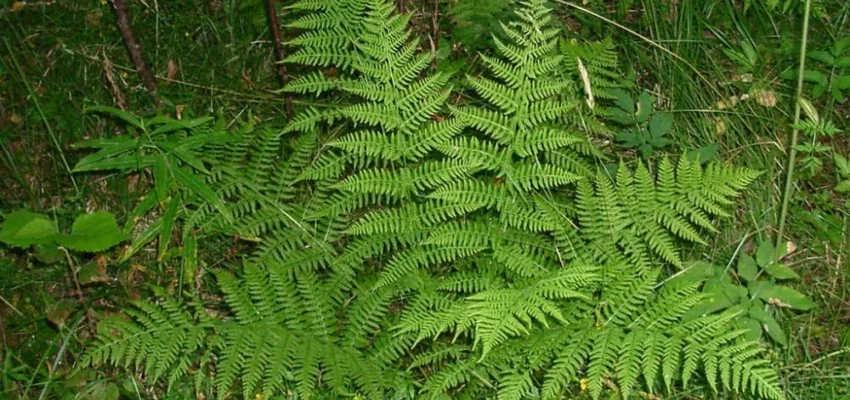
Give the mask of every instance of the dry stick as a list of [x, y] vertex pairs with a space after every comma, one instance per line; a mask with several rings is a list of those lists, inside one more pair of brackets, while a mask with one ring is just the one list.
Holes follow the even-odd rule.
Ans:
[[[282, 40], [282, 36], [280, 26], [277, 19], [276, 6], [275, 0], [267, 0], [266, 2], [269, 21], [269, 25], [273, 38], [275, 50], [275, 55], [278, 68], [278, 74], [281, 81], [281, 84], [285, 86], [288, 83], [289, 79], [284, 61], [285, 57], [285, 52]], [[288, 119], [292, 120], [293, 114], [293, 106], [291, 98], [288, 94], [285, 98], [285, 106]]]
[[156, 105], [160, 106], [162, 102], [157, 94], [156, 81], [154, 76], [148, 67], [142, 54], [141, 47], [130, 21], [129, 14], [125, 0], [112, 0], [113, 8], [115, 12], [118, 25], [133, 62], [139, 75], [149, 94]]
[[128, 108], [126, 98], [120, 88], [115, 78], [114, 69], [111, 61], [106, 54], [105, 48], [103, 51], [103, 66], [105, 77], [112, 93], [115, 105], [120, 109], [126, 111]]

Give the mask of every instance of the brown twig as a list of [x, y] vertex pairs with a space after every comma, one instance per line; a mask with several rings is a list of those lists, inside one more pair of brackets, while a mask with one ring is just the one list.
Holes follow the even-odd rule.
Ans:
[[109, 85], [116, 107], [122, 110], [127, 110], [128, 108], [126, 99], [117, 82], [115, 76], [113, 65], [111, 61], [107, 56], [105, 50], [103, 52], [103, 67], [106, 80]]
[[[266, 3], [270, 30], [272, 34], [274, 43], [277, 71], [282, 85], [286, 85], [288, 83], [289, 79], [284, 61], [285, 57], [285, 52], [282, 40], [282, 33], [277, 18], [276, 4], [275, 0], [267, 0]], [[293, 106], [291, 98], [288, 94], [285, 98], [285, 106], [288, 119], [293, 118]]]
[[129, 52], [131, 58], [141, 79], [154, 103], [158, 106], [162, 104], [162, 102], [157, 94], [156, 80], [153, 74], [147, 65], [142, 54], [141, 46], [133, 29], [129, 16], [129, 12], [125, 0], [112, 0], [113, 8], [116, 15], [117, 23]]

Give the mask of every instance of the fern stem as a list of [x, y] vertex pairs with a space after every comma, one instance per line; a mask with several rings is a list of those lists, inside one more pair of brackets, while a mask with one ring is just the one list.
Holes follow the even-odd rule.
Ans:
[[803, 26], [797, 83], [794, 119], [792, 129], [786, 176], [781, 206], [775, 247], [778, 251], [782, 242], [788, 208], [788, 203], [793, 191], [793, 184], [795, 161], [797, 152], [795, 148], [797, 145], [799, 130], [797, 127], [800, 121], [801, 113], [801, 104], [807, 47], [809, 23], [811, 8], [811, 0], [806, 0], [804, 12]]

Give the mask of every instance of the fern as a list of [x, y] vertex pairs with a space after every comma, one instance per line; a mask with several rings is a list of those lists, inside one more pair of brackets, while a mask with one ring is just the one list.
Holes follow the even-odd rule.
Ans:
[[233, 236], [249, 240], [240, 273], [215, 272], [221, 296], [207, 296], [208, 301], [139, 303], [124, 316], [107, 319], [82, 364], [131, 368], [143, 374], [149, 384], [170, 387], [194, 374], [195, 382], [211, 381], [208, 398], [253, 398], [289, 394], [300, 397], [560, 399], [584, 378], [594, 399], [610, 389], [626, 398], [640, 391], [655, 393], [699, 378], [722, 395], [735, 393], [770, 399], [783, 399], [777, 374], [768, 366], [757, 343], [748, 342], [732, 321], [734, 313], [682, 318], [703, 299], [700, 282], [685, 275], [667, 279], [667, 266], [682, 267], [682, 243], [704, 243], [733, 201], [758, 173], [721, 165], [662, 160], [657, 167], [621, 162], [612, 176], [597, 165], [604, 157], [594, 144], [575, 92], [590, 78], [592, 94], [616, 85], [610, 42], [557, 49], [560, 34], [542, 0], [523, 2], [513, 21], [502, 24], [502, 35], [493, 37], [495, 54], [482, 55], [488, 73], [465, 78], [478, 98], [447, 107], [449, 76], [428, 71], [430, 55], [420, 55], [407, 29], [408, 17], [395, 13], [390, 2], [382, 0], [303, 0], [289, 7], [298, 15], [290, 26], [302, 32], [289, 44], [298, 47], [286, 61], [318, 69], [289, 84], [285, 91], [318, 96], [324, 107], [304, 107], [283, 130], [243, 126], [228, 141], [204, 147], [211, 169], [207, 184], [215, 189], [234, 220], [225, 220], [213, 205], [196, 198], [184, 227], [200, 237]]
[[582, 43], [576, 40], [561, 40], [560, 45], [560, 51], [563, 56], [566, 70], [572, 73], [572, 78], [577, 82], [581, 82], [582, 91], [589, 106], [593, 108], [596, 98], [607, 99], [614, 97], [606, 91], [615, 88], [620, 88], [628, 86], [622, 79], [622, 74], [618, 67], [618, 56], [613, 42], [610, 37], [602, 41]]
[[642, 163], [632, 173], [621, 163], [616, 175], [616, 182], [600, 172], [593, 185], [582, 181], [579, 186], [576, 210], [583, 239], [592, 253], [578, 256], [609, 259], [606, 255], [624, 253], [634, 265], [647, 265], [654, 257], [680, 267], [682, 262], [676, 246], [677, 238], [704, 244], [703, 233], [716, 231], [710, 217], [728, 215], [724, 208], [732, 203], [731, 199], [759, 175], [753, 171], [729, 168], [716, 164], [711, 164], [704, 169], [696, 162], [690, 162], [683, 156], [675, 166], [669, 159], [662, 160], [658, 167], [658, 173], [655, 178]]

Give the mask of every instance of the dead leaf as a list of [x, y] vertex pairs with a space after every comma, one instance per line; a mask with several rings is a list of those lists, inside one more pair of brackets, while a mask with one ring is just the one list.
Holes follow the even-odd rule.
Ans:
[[789, 256], [797, 251], [797, 244], [791, 241], [787, 241], [786, 244], [785, 249], [786, 247], [786, 253], [779, 258], [783, 259]]
[[750, 95], [761, 105], [765, 107], [775, 107], [777, 103], [776, 93], [770, 90], [758, 89], [750, 91]]
[[105, 269], [101, 270], [99, 263], [95, 262], [89, 262], [81, 266], [79, 273], [79, 280], [81, 285], [85, 285], [101, 283], [107, 282], [109, 280], [105, 273]]
[[715, 131], [716, 135], [721, 136], [725, 134], [728, 129], [728, 125], [726, 123], [723, 119], [718, 117], [719, 118], [715, 118]]
[[719, 110], [728, 109], [726, 108], [731, 108], [737, 105], [739, 101], [739, 97], [737, 96], [730, 96], [728, 99], [719, 101], [716, 105], [715, 108]]
[[103, 14], [100, 9], [93, 9], [87, 13], [85, 18], [87, 23], [94, 26], [100, 26]]
[[56, 326], [60, 327], [64, 326], [68, 319], [76, 309], [76, 303], [70, 300], [62, 300], [48, 307], [46, 318]]
[[169, 60], [167, 64], [166, 75], [167, 80], [174, 80], [180, 70], [180, 69], [177, 63], [173, 60]]
[[786, 308], [790, 308], [790, 305], [783, 303], [780, 299], [774, 298], [767, 298], [767, 303], [773, 306], [782, 308], [782, 307]]
[[19, 125], [22, 121], [22, 119], [20, 115], [16, 113], [13, 112], [9, 117], [9, 121], [13, 124], [15, 125]]

